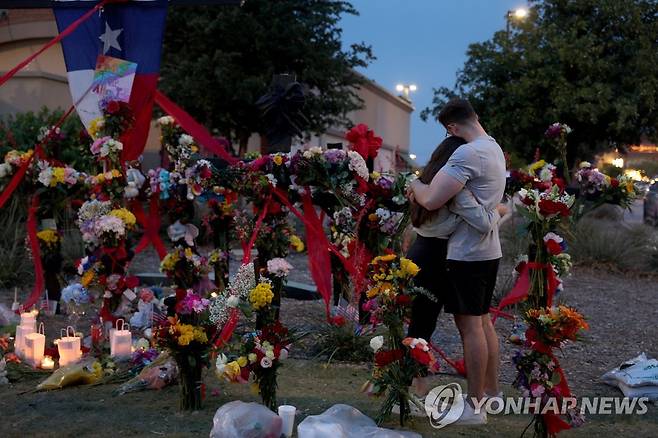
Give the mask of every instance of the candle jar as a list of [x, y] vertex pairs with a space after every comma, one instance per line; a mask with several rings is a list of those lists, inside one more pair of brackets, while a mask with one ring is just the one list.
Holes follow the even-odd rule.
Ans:
[[79, 361], [81, 357], [81, 349], [80, 351], [81, 342], [80, 337], [76, 336], [74, 328], [69, 325], [66, 329], [62, 329], [62, 335], [57, 344], [60, 357], [59, 362], [60, 367], [75, 363]]
[[110, 339], [111, 357], [121, 358], [130, 357], [132, 353], [132, 336], [130, 330], [130, 326], [122, 319], [118, 319], [116, 322], [116, 328], [111, 329], [110, 334]]
[[54, 368], [54, 361], [51, 356], [44, 356], [41, 362], [40, 367], [41, 369], [46, 370], [53, 370]]
[[30, 364], [35, 368], [39, 366], [44, 356], [45, 346], [45, 341], [44, 324], [40, 322], [38, 331], [33, 333], [27, 334], [24, 341], [24, 357], [26, 362]]

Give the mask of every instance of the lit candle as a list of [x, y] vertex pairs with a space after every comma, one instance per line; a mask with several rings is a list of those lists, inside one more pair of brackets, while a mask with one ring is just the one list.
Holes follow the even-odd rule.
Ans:
[[54, 368], [54, 361], [51, 356], [44, 356], [41, 362], [41, 368], [45, 370], [53, 370]]
[[44, 324], [40, 323], [38, 332], [32, 333], [25, 336], [24, 343], [24, 351], [25, 361], [34, 367], [38, 367], [44, 357], [45, 343]]
[[113, 329], [110, 333], [110, 337], [111, 357], [129, 357], [132, 353], [132, 336], [129, 329], [129, 325], [125, 323], [123, 319], [119, 319], [116, 323], [116, 329]]
[[57, 343], [58, 350], [60, 358], [59, 363], [61, 367], [78, 362], [81, 357], [81, 348], [80, 350], [81, 342], [80, 337], [75, 335], [75, 331], [70, 325]]

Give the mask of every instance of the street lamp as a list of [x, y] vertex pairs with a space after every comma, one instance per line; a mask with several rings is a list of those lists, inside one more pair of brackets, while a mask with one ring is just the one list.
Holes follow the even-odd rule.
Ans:
[[506, 15], [506, 31], [508, 39], [510, 34], [510, 24], [512, 20], [522, 21], [527, 18], [529, 14], [529, 10], [526, 8], [518, 8], [513, 10], [509, 10]]
[[410, 97], [410, 93], [413, 92], [417, 91], [417, 86], [414, 84], [404, 84], [400, 83], [396, 85], [396, 91], [400, 93], [401, 93], [401, 97], [408, 101], [411, 101]]
[[416, 154], [409, 154], [409, 158], [412, 160], [416, 160], [417, 156]]

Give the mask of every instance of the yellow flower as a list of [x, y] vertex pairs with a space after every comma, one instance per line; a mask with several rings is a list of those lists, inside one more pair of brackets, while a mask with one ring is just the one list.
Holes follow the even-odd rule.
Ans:
[[88, 130], [88, 131], [91, 137], [95, 139], [99, 137], [99, 131], [103, 129], [104, 125], [104, 119], [103, 117], [99, 117], [94, 119], [90, 122], [90, 126]]
[[283, 162], [283, 157], [279, 155], [275, 155], [273, 159], [273, 162], [278, 166], [280, 166]]
[[371, 213], [370, 215], [369, 213], [368, 219], [372, 222], [378, 221], [379, 220], [379, 216], [377, 214], [373, 213]]
[[245, 367], [248, 363], [248, 361], [246, 357], [242, 356], [240, 356], [237, 360], [238, 365], [241, 367]]
[[57, 184], [61, 184], [64, 183], [65, 177], [65, 169], [62, 167], [54, 167], [52, 171], [52, 177], [50, 182], [50, 186], [54, 188]]
[[264, 307], [270, 304], [274, 295], [273, 293], [271, 284], [264, 282], [258, 284], [255, 288], [251, 290], [249, 297], [250, 302], [255, 310], [259, 310]]
[[291, 235], [290, 238], [290, 244], [293, 249], [298, 252], [303, 252], [305, 248], [305, 246], [303, 242], [299, 237], [295, 235]]
[[121, 176], [122, 175], [120, 171], [116, 169], [112, 169], [111, 174], [113, 178], [117, 178]]
[[173, 271], [175, 266], [179, 259], [178, 254], [177, 252], [170, 252], [172, 253], [168, 253], [162, 261], [160, 265], [160, 271], [162, 272], [166, 272]]
[[381, 176], [382, 175], [378, 172], [375, 171], [371, 173], [371, 179], [376, 180], [380, 178]]
[[250, 363], [255, 363], [257, 359], [257, 355], [255, 353], [251, 353], [248, 355], [248, 359]]
[[133, 213], [128, 210], [124, 208], [115, 209], [110, 212], [109, 215], [116, 217], [122, 220], [128, 228], [132, 228], [136, 223], [136, 218]]
[[388, 263], [396, 259], [398, 257], [394, 254], [385, 254], [387, 255], [379, 256], [375, 257], [372, 261], [371, 264], [376, 264], [380, 262]]
[[48, 246], [53, 246], [57, 244], [59, 240], [59, 234], [54, 230], [50, 229], [46, 229], [41, 231], [37, 233], [37, 238]]
[[545, 160], [539, 160], [529, 166], [528, 170], [530, 174], [535, 175], [536, 171], [537, 171], [543, 168], [546, 164]]
[[83, 275], [81, 279], [81, 285], [85, 288], [89, 286], [94, 279], [95, 275], [94, 271], [92, 270], [87, 270]]
[[234, 380], [240, 373], [240, 368], [239, 364], [235, 361], [234, 361], [227, 363], [225, 366], [224, 372], [227, 377], [231, 380]]
[[417, 275], [420, 269], [414, 262], [409, 259], [405, 258], [400, 258], [400, 269], [398, 275], [405, 278], [413, 277]]
[[184, 253], [186, 258], [188, 259], [192, 259], [193, 255], [191, 248], [187, 247], [189, 248], [185, 248]]

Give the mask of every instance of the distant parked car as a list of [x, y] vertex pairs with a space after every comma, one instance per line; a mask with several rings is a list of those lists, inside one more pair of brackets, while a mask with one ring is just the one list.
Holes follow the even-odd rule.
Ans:
[[658, 226], [658, 182], [654, 182], [649, 188], [644, 201], [644, 222], [649, 225]]

